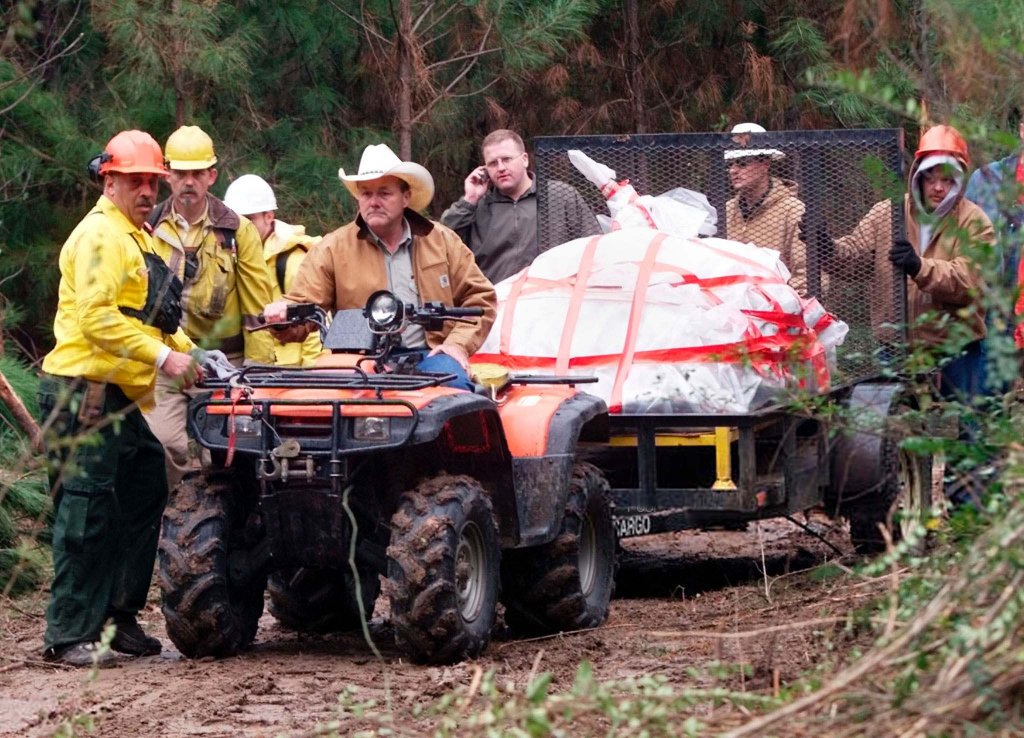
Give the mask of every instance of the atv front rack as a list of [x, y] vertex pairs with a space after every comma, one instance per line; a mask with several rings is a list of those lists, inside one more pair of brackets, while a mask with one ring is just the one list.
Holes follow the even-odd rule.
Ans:
[[205, 379], [197, 385], [197, 389], [223, 390], [225, 398], [234, 389], [261, 389], [265, 388], [288, 389], [371, 389], [380, 393], [386, 391], [411, 391], [439, 386], [456, 379], [456, 375], [448, 373], [432, 373], [426, 372], [414, 374], [385, 373], [379, 374], [367, 372], [357, 366], [341, 369], [326, 370], [310, 369], [283, 369], [279, 367], [256, 365], [244, 368], [230, 377]]

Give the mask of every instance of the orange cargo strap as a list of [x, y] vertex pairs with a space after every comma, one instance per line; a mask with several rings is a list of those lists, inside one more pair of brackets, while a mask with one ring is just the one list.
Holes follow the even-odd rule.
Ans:
[[556, 365], [556, 373], [561, 374], [568, 371], [571, 348], [583, 300], [585, 296], [588, 282], [593, 266], [597, 246], [601, 236], [594, 236], [586, 244], [580, 263], [580, 268], [576, 275], [574, 286], [561, 336]]
[[634, 358], [640, 321], [643, 314], [647, 290], [652, 271], [656, 263], [656, 258], [661, 245], [668, 235], [660, 232], [647, 246], [644, 258], [638, 271], [624, 347], [618, 363], [610, 399], [609, 408], [611, 412], [621, 412], [622, 388]]

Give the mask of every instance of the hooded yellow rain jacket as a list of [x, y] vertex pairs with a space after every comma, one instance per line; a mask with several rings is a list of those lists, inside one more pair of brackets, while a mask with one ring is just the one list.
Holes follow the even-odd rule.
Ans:
[[[287, 224], [281, 221], [274, 220], [274, 230], [263, 244], [263, 254], [272, 276], [273, 296], [274, 301], [281, 299], [283, 293], [290, 289], [306, 253], [310, 247], [320, 241], [322, 237], [306, 235], [304, 226]], [[309, 335], [303, 343], [281, 343], [275, 339], [274, 346], [277, 364], [284, 366], [311, 366], [323, 350], [319, 334], [315, 332]], [[279, 260], [284, 260], [283, 273], [283, 288], [277, 275], [281, 274], [278, 267]]]

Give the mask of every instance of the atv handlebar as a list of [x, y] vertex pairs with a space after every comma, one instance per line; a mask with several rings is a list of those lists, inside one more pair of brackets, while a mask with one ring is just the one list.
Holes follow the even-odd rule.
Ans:
[[299, 303], [288, 305], [286, 313], [286, 321], [268, 323], [265, 316], [262, 312], [256, 316], [260, 325], [246, 329], [250, 332], [268, 329], [277, 330], [285, 329], [308, 322], [314, 324], [322, 331], [327, 331], [327, 314], [323, 309], [313, 303]]

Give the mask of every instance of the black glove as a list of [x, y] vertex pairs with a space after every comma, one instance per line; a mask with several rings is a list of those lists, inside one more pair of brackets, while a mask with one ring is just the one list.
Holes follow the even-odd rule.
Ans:
[[810, 248], [816, 249], [820, 255], [826, 256], [834, 252], [834, 242], [830, 234], [827, 224], [821, 219], [816, 220], [813, 228], [808, 228], [806, 219], [802, 218], [798, 223], [798, 236], [801, 241]]
[[893, 242], [889, 256], [890, 261], [897, 267], [901, 269], [909, 276], [913, 278], [919, 273], [922, 265], [921, 259], [912, 245], [905, 239], [898, 239]]

